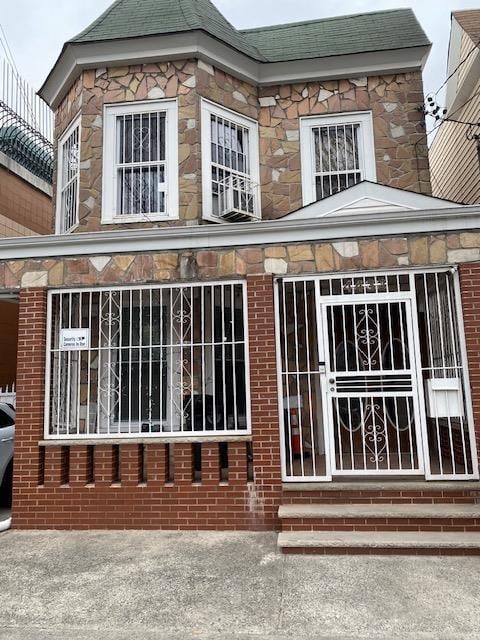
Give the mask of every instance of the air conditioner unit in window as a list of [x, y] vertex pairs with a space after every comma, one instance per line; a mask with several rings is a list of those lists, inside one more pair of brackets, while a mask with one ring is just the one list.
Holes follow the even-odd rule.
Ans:
[[258, 185], [252, 181], [249, 177], [236, 175], [231, 174], [219, 183], [218, 192], [219, 216], [222, 219], [234, 222], [249, 221], [255, 221], [260, 220], [259, 208], [257, 202]]

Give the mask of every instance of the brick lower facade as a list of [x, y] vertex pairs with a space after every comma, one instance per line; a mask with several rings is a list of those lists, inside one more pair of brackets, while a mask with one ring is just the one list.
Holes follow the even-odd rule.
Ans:
[[[468, 504], [478, 500], [478, 491], [464, 487], [444, 492], [437, 488], [407, 491], [398, 490], [286, 491], [282, 488], [281, 474], [274, 305], [274, 283], [271, 275], [247, 275], [248, 326], [252, 436], [220, 441], [189, 442], [147, 441], [65, 445], [43, 443], [45, 363], [46, 315], [46, 288], [21, 289], [20, 297], [17, 385], [17, 413], [13, 508], [13, 528], [103, 529], [108, 528], [239, 530], [275, 530], [279, 528], [278, 507], [283, 503], [449, 503]], [[460, 278], [475, 422], [478, 436], [480, 429], [480, 262], [460, 265]], [[416, 530], [448, 529], [456, 524], [424, 521], [415, 524]], [[338, 529], [338, 521], [314, 523], [321, 528]], [[391, 531], [398, 524], [387, 520], [374, 525]], [[200, 446], [201, 472], [194, 464]], [[478, 522], [465, 525], [477, 530]]]
[[[165, 443], [161, 442], [83, 445], [79, 446], [38, 446], [43, 437], [44, 383], [46, 327], [46, 289], [22, 289], [20, 301], [17, 384], [18, 388], [13, 508], [13, 527], [18, 528], [99, 529], [107, 528], [255, 530], [273, 530], [276, 526], [276, 514], [281, 496], [280, 447], [279, 442], [272, 275], [248, 277], [249, 326], [252, 438], [235, 441], [194, 443], [188, 442]], [[194, 446], [201, 447], [201, 478], [196, 479], [193, 458]], [[221, 469], [221, 447], [227, 447], [228, 467]]]

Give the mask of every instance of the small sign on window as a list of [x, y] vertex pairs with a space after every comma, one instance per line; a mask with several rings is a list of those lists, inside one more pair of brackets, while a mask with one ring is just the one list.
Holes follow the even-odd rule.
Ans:
[[61, 329], [60, 338], [60, 350], [69, 351], [82, 350], [86, 350], [89, 348], [90, 340], [90, 329], [75, 328], [77, 329]]

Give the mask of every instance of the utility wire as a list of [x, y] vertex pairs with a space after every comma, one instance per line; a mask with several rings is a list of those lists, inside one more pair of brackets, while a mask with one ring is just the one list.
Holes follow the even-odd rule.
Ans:
[[[456, 122], [452, 118], [455, 114], [462, 110], [465, 106], [475, 98], [480, 96], [480, 91], [472, 96], [467, 100], [459, 107], [449, 116], [445, 118], [439, 120], [435, 126], [424, 134], [424, 135], [416, 144], [423, 140], [424, 137], [427, 137], [441, 126], [445, 122], [451, 121]], [[479, 123], [465, 123], [467, 122], [461, 124], [477, 125]]]
[[458, 70], [468, 59], [479, 47], [480, 43], [479, 39], [474, 46], [459, 63], [457, 66], [450, 74], [439, 88], [433, 95], [437, 96], [438, 94], [451, 78], [455, 75]]

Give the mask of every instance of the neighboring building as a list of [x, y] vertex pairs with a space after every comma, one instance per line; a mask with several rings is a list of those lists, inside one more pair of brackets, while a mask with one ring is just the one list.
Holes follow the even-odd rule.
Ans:
[[[53, 228], [52, 193], [53, 156], [52, 133], [52, 113], [46, 104], [32, 93], [31, 89], [6, 60], [0, 60], [0, 238], [28, 236], [51, 233]], [[15, 385], [18, 314], [18, 305], [14, 299], [0, 299], [0, 402], [4, 397], [2, 390], [9, 389], [6, 397], [11, 398], [11, 390]]]
[[[431, 146], [430, 155], [433, 195], [464, 204], [480, 204], [480, 9], [452, 12], [447, 74], [448, 78], [446, 89], [446, 121], [441, 124]], [[475, 127], [465, 123], [474, 123]]]
[[387, 11], [238, 31], [206, 0], [120, 0], [65, 47], [40, 92], [56, 113], [55, 235], [0, 241], [0, 289], [18, 294], [20, 314], [13, 522], [15, 528], [283, 529], [278, 543], [286, 550], [418, 548], [459, 553], [478, 551], [480, 518], [476, 437], [480, 428], [478, 290], [480, 283], [480, 210], [432, 197], [426, 145], [421, 71], [431, 45], [411, 10]]
[[52, 179], [53, 171], [52, 114], [49, 108], [31, 89], [6, 60], [0, 60], [0, 237], [25, 236], [52, 233]]

